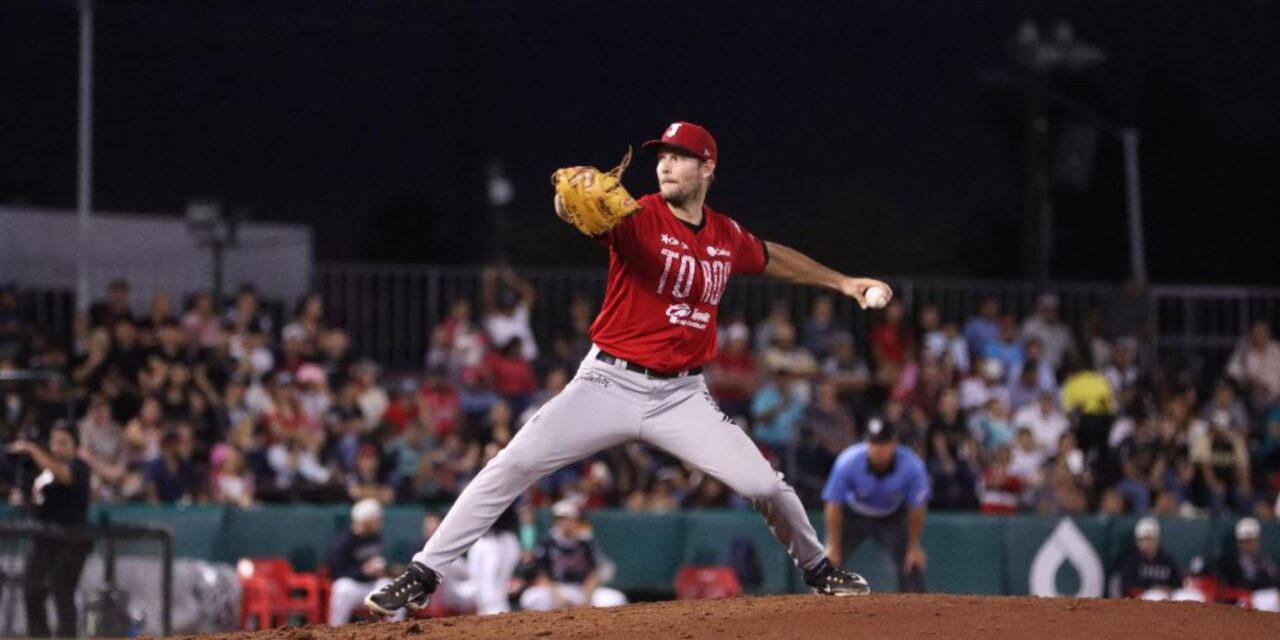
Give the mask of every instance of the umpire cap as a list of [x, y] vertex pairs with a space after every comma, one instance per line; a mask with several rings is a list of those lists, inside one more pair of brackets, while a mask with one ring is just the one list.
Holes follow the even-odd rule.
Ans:
[[868, 440], [873, 443], [886, 443], [896, 441], [897, 437], [896, 429], [892, 423], [885, 422], [880, 418], [873, 418], [868, 421], [867, 429], [868, 435]]

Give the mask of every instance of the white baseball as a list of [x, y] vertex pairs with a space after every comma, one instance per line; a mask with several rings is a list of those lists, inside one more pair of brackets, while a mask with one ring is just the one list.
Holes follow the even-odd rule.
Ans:
[[868, 307], [873, 308], [882, 308], [888, 303], [888, 296], [887, 291], [883, 287], [876, 285], [868, 288], [864, 293], [863, 297]]

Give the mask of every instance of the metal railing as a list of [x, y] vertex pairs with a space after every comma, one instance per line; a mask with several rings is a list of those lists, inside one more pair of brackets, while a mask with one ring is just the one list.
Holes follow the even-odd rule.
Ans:
[[[482, 266], [427, 266], [350, 263], [320, 263], [312, 270], [312, 289], [324, 296], [328, 321], [349, 330], [357, 353], [396, 369], [413, 370], [421, 368], [432, 327], [444, 318], [453, 299], [468, 298], [478, 305]], [[1153, 285], [1143, 294], [1148, 316], [1153, 321], [1152, 347], [1161, 358], [1182, 357], [1195, 368], [1220, 366], [1256, 318], [1280, 324], [1280, 287]], [[1053, 282], [1046, 287], [1032, 281], [890, 277], [898, 298], [913, 310], [927, 303], [937, 306], [944, 319], [962, 322], [975, 313], [982, 299], [992, 295], [1000, 301], [1002, 311], [1024, 317], [1033, 311], [1037, 297], [1047, 289], [1060, 297], [1060, 315], [1074, 330], [1084, 326], [1090, 314], [1121, 293], [1118, 284], [1094, 282]], [[598, 305], [604, 294], [607, 271], [603, 268], [556, 268], [534, 267], [516, 270], [539, 291], [531, 321], [540, 346], [546, 349], [552, 336], [567, 329], [569, 301], [579, 295]], [[722, 320], [739, 314], [753, 325], [777, 303], [785, 306], [795, 322], [803, 320], [821, 290], [794, 286], [760, 277], [734, 277], [721, 303]], [[69, 290], [24, 291], [21, 302], [33, 320], [63, 342], [69, 340], [74, 308]], [[836, 297], [836, 319], [861, 340], [875, 315], [859, 312], [852, 300]], [[291, 309], [294, 301], [275, 301], [280, 308]], [[173, 292], [175, 300], [191, 292]]]
[[[13, 637], [15, 623], [20, 617], [25, 624], [25, 614], [17, 616], [27, 573], [32, 570], [30, 562], [48, 562], [53, 558], [37, 557], [30, 551], [36, 540], [53, 541], [65, 549], [78, 544], [90, 544], [102, 565], [102, 594], [118, 591], [116, 563], [122, 554], [138, 555], [137, 543], [150, 543], [157, 547], [160, 565], [159, 578], [159, 602], [146, 603], [146, 608], [159, 613], [161, 634], [166, 637], [172, 634], [174, 548], [172, 534], [164, 528], [133, 526], [56, 526], [30, 521], [17, 520], [0, 522], [0, 601], [4, 606], [0, 616], [5, 622], [0, 625], [0, 637]], [[128, 614], [124, 611], [113, 611], [111, 606], [91, 606], [92, 598], [84, 598], [87, 609], [81, 609], [75, 617], [86, 624], [80, 626], [81, 634], [123, 636], [122, 620], [109, 620]], [[78, 575], [72, 584], [82, 581]], [[80, 565], [73, 568], [79, 575]], [[79, 591], [89, 588], [82, 584]]]

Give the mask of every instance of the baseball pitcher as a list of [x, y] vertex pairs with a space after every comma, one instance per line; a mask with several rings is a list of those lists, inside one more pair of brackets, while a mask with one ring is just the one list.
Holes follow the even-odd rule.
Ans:
[[383, 614], [424, 607], [440, 581], [440, 570], [467, 550], [515, 498], [543, 475], [605, 449], [636, 440], [658, 447], [713, 476], [753, 502], [817, 594], [860, 595], [870, 592], [865, 579], [830, 562], [794, 491], [768, 463], [748, 436], [715, 406], [701, 373], [715, 352], [718, 306], [731, 274], [763, 274], [783, 281], [826, 288], [854, 298], [863, 307], [884, 305], [893, 293], [883, 281], [845, 276], [786, 246], [761, 240], [727, 216], [704, 204], [718, 164], [717, 143], [707, 130], [689, 122], [675, 122], [657, 139], [643, 145], [654, 153], [659, 191], [634, 201], [619, 182], [628, 161], [607, 174], [586, 166], [563, 169], [554, 174], [556, 214], [610, 250], [607, 292], [589, 334], [594, 344], [567, 387], [532, 416], [507, 447], [487, 464], [461, 494], [438, 529], [402, 575], [365, 599], [370, 610]]

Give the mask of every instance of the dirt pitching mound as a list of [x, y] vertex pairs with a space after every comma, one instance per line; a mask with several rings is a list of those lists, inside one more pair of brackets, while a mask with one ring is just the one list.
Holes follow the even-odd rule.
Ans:
[[1119, 600], [1065, 599], [887, 594], [856, 598], [833, 598], [804, 595], [753, 597], [712, 601], [685, 601], [638, 604], [612, 609], [585, 609], [551, 612], [522, 612], [486, 617], [470, 616], [391, 623], [356, 624], [337, 629], [313, 626], [214, 636], [226, 640], [422, 640], [442, 638], [475, 640], [564, 639], [617, 638], [621, 639], [846, 638], [859, 640], [917, 638], [994, 640], [998, 639], [1071, 640], [1223, 639], [1227, 640], [1280, 639], [1280, 614], [1253, 612], [1221, 605]]

